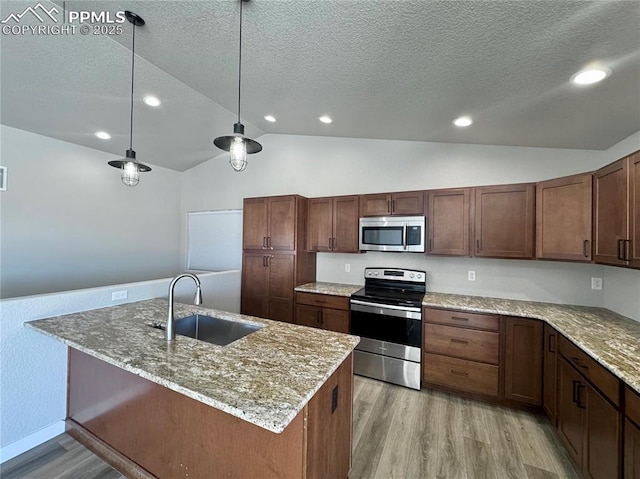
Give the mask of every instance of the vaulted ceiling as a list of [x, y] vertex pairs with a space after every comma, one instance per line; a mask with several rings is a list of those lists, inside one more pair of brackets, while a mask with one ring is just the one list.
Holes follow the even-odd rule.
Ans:
[[[607, 1], [318, 0], [252, 0], [243, 6], [242, 118], [250, 138], [270, 133], [603, 150], [640, 129], [640, 1]], [[221, 153], [211, 144], [214, 137], [230, 133], [236, 120], [239, 1], [44, 1], [39, 2], [46, 9], [57, 8], [62, 26], [62, 10], [103, 12], [134, 11], [147, 22], [136, 31], [136, 85], [133, 145], [140, 161], [183, 171]], [[1, 34], [1, 123], [120, 155], [128, 148], [132, 26], [125, 22], [119, 35], [82, 35], [79, 30], [67, 35]], [[610, 68], [612, 75], [600, 84], [578, 88], [568, 81], [575, 72], [592, 63]], [[45, 24], [34, 18], [7, 19], [38, 2], [2, 1], [0, 14], [6, 25]], [[151, 93], [161, 98], [162, 105], [156, 109], [141, 103], [142, 96]], [[451, 123], [463, 114], [471, 116], [475, 124], [462, 130]], [[110, 132], [113, 139], [104, 142], [93, 135], [98, 129]], [[317, 121], [324, 113], [335, 120], [329, 125]], [[278, 122], [268, 123], [263, 116], [274, 115]]]

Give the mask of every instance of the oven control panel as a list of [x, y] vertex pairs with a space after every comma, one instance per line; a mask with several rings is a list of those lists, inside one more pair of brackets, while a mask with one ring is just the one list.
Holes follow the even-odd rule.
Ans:
[[419, 283], [426, 283], [426, 272], [424, 271], [406, 269], [392, 268], [365, 268], [365, 279], [381, 279], [388, 280], [407, 281]]

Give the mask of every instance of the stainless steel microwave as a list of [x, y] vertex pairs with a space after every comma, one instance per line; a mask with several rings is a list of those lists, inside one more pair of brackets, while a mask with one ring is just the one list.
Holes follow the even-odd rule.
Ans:
[[368, 217], [360, 218], [359, 223], [359, 250], [364, 251], [420, 252], [425, 252], [425, 225], [426, 221], [424, 216], [415, 216], [399, 217], [389, 216], [387, 217]]

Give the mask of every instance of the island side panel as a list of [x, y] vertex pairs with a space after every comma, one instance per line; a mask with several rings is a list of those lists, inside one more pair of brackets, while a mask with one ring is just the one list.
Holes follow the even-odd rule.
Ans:
[[308, 450], [307, 479], [346, 479], [351, 468], [352, 434], [353, 392], [353, 353], [347, 358], [308, 403]]
[[223, 477], [304, 478], [306, 435], [303, 410], [281, 434], [273, 433], [88, 355], [71, 348], [69, 352], [69, 379], [68, 418], [79, 424], [117, 451], [159, 478], [199, 477], [204, 478]]

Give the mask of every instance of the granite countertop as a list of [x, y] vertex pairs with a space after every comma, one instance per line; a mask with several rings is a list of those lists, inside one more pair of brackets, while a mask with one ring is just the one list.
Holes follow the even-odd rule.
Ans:
[[235, 416], [276, 433], [282, 432], [351, 352], [359, 341], [357, 337], [301, 326], [179, 303], [175, 303], [175, 317], [179, 318], [198, 313], [235, 321], [261, 324], [265, 327], [226, 346], [219, 346], [179, 335], [174, 342], [166, 343], [163, 331], [149, 326], [165, 322], [168, 304], [166, 299], [153, 299], [29, 322], [25, 325], [99, 359]]
[[502, 315], [542, 319], [582, 349], [590, 356], [640, 394], [640, 322], [636, 321], [603, 308], [484, 297], [437, 293], [426, 293], [423, 299], [423, 306]]
[[338, 283], [318, 282], [312, 282], [296, 287], [294, 291], [302, 292], [340, 296], [348, 297], [363, 287], [362, 285], [342, 284]]

